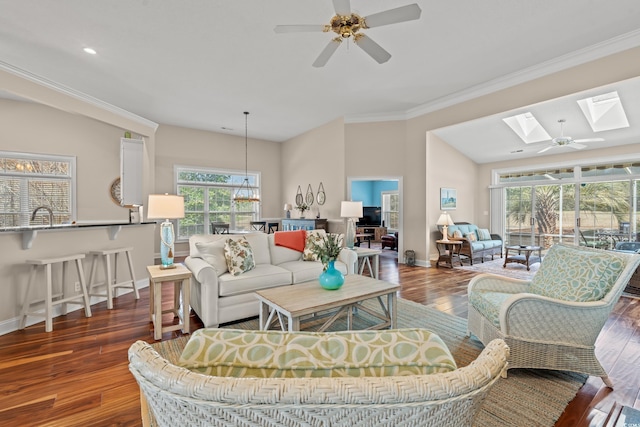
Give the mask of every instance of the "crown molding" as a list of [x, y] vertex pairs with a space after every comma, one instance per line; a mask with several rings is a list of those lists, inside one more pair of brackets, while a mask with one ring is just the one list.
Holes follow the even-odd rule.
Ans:
[[458, 104], [551, 74], [630, 49], [640, 46], [640, 30], [636, 30], [588, 47], [587, 47], [505, 76], [477, 85], [456, 93], [410, 109], [404, 112], [377, 113], [370, 115], [345, 116], [345, 123], [359, 123], [398, 120], [406, 120], [414, 118]]
[[30, 72], [16, 67], [0, 60], [0, 70], [5, 71], [16, 76], [36, 84], [55, 91], [64, 95], [94, 106], [123, 118], [137, 123], [143, 126], [156, 130], [159, 125], [152, 121], [120, 108], [84, 93], [63, 85]]

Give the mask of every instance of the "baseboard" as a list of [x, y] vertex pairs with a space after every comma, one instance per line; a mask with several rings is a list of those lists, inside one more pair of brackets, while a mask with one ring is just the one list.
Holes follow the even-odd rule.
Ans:
[[[19, 330], [19, 328], [21, 317], [19, 316], [0, 322], [0, 335], [4, 335]], [[28, 316], [26, 326], [30, 326], [38, 323], [42, 323], [44, 329], [44, 318]], [[138, 290], [149, 287], [149, 283], [148, 279], [141, 279], [136, 281]], [[106, 301], [106, 297], [91, 297], [90, 304], [91, 306]], [[62, 307], [58, 305], [54, 307], [53, 319], [62, 315]], [[134, 291], [131, 289], [118, 288], [118, 295], [121, 296]], [[69, 306], [68, 312], [71, 312], [83, 309], [83, 307], [79, 305], [74, 304]]]

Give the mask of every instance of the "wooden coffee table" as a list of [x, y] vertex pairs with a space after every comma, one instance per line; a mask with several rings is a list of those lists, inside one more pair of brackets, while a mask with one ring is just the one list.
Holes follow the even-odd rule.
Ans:
[[[259, 330], [267, 330], [277, 316], [283, 331], [286, 323], [288, 331], [299, 331], [302, 317], [320, 313], [334, 311], [320, 328], [320, 332], [324, 331], [338, 319], [346, 316], [348, 331], [352, 328], [354, 312], [361, 310], [383, 321], [367, 329], [396, 328], [396, 292], [400, 289], [399, 285], [374, 279], [364, 276], [354, 274], [345, 276], [345, 283], [339, 290], [324, 290], [317, 281], [260, 290], [255, 293], [260, 301]], [[382, 309], [382, 313], [360, 304], [363, 300], [377, 298]], [[385, 306], [382, 297], [386, 296], [387, 301]]]

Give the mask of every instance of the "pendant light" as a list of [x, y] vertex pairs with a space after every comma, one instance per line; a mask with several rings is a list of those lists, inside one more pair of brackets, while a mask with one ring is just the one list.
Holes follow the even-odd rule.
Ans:
[[253, 191], [249, 184], [248, 175], [248, 118], [249, 112], [244, 112], [245, 116], [245, 178], [243, 182], [233, 197], [234, 202], [258, 202], [260, 201], [258, 193]]

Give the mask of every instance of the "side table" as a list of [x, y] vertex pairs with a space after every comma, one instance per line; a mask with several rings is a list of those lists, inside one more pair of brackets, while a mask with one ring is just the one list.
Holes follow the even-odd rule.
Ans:
[[[190, 289], [190, 279], [192, 275], [191, 271], [182, 264], [175, 264], [177, 268], [167, 269], [162, 269], [159, 265], [147, 266], [150, 282], [149, 286], [150, 300], [150, 318], [154, 326], [154, 340], [161, 340], [164, 332], [174, 331], [180, 329], [185, 333], [189, 333]], [[162, 284], [165, 282], [174, 282], [174, 295], [172, 308], [162, 311]], [[172, 313], [181, 320], [178, 324], [163, 326], [162, 321], [162, 315], [165, 313]], [[180, 309], [180, 301], [182, 298], [182, 312]]]
[[458, 240], [436, 240], [436, 246], [439, 253], [439, 257], [436, 263], [436, 267], [439, 267], [441, 262], [450, 268], [454, 267], [453, 263], [456, 261], [460, 263], [460, 267], [463, 265], [460, 257], [460, 251], [462, 247], [463, 242]]
[[[363, 273], [366, 265], [372, 278], [377, 279], [379, 278], [379, 256], [382, 252], [381, 250], [364, 248], [359, 247], [355, 247], [354, 250], [358, 256], [357, 260], [356, 270], [361, 276]], [[372, 266], [370, 260], [373, 257], [373, 268]]]

